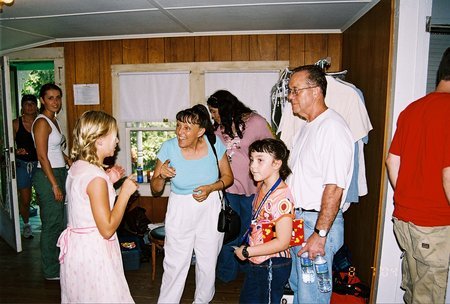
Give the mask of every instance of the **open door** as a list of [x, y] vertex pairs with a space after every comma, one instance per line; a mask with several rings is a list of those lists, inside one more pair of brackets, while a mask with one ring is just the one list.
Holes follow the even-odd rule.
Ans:
[[9, 66], [7, 57], [0, 57], [1, 61], [1, 70], [0, 93], [1, 102], [0, 109], [0, 147], [1, 151], [0, 158], [0, 189], [1, 193], [0, 198], [0, 235], [12, 248], [18, 252], [22, 251], [19, 216], [16, 177], [13, 135], [12, 128], [12, 115], [11, 102]]

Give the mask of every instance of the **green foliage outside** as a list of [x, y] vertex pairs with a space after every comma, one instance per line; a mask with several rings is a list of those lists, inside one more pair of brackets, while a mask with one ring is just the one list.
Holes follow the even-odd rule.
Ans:
[[30, 94], [34, 95], [39, 98], [39, 92], [42, 85], [48, 83], [54, 83], [54, 71], [52, 70], [34, 70], [29, 73], [28, 78], [24, 84], [21, 90], [21, 95]]
[[132, 131], [130, 133], [131, 148], [132, 162], [132, 169], [134, 173], [137, 166], [137, 136], [138, 132], [142, 132], [143, 158], [143, 170], [146, 171], [148, 170], [153, 171], [156, 164], [157, 158], [157, 154], [163, 142], [167, 140], [175, 137], [175, 128], [176, 122], [162, 122], [160, 123], [141, 123], [140, 127], [146, 126], [144, 127], [165, 128], [170, 128], [173, 130], [161, 130], [153, 129], [155, 130]]

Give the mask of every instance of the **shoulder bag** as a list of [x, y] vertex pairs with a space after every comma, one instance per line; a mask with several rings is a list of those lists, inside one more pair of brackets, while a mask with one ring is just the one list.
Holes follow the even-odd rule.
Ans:
[[[239, 235], [240, 230], [241, 226], [241, 222], [240, 217], [238, 213], [232, 209], [228, 200], [223, 189], [223, 190], [219, 191], [219, 196], [221, 200], [222, 207], [220, 213], [219, 213], [217, 230], [224, 233], [224, 239], [223, 243], [226, 244], [236, 239]], [[207, 137], [212, 149], [215, 156], [219, 174], [220, 179], [220, 169], [219, 167], [217, 153], [214, 145], [216, 137], [215, 138], [215, 134], [213, 140], [209, 135]]]

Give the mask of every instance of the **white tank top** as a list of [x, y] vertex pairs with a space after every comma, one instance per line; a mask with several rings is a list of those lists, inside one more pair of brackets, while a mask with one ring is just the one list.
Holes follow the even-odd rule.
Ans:
[[[36, 121], [41, 118], [45, 118], [50, 126], [52, 130], [49, 135], [48, 142], [48, 151], [47, 155], [52, 168], [60, 168], [65, 167], [65, 161], [63, 155], [63, 149], [62, 145], [65, 141], [65, 137], [60, 133], [58, 129], [51, 120], [44, 115], [40, 113], [34, 121], [32, 127], [32, 131]], [[38, 168], [42, 168], [40, 162], [38, 164]], [[33, 138], [34, 140], [34, 132], [32, 132]], [[57, 119], [56, 121], [59, 128], [59, 125]]]

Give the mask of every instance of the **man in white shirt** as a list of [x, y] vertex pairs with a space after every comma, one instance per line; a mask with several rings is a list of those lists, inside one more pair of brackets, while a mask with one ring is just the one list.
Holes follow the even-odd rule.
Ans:
[[294, 114], [306, 120], [306, 124], [294, 138], [293, 149], [289, 162], [292, 173], [287, 182], [293, 192], [296, 204], [296, 218], [304, 219], [305, 246], [292, 248], [293, 265], [290, 280], [291, 287], [294, 292], [294, 303], [330, 303], [331, 292], [320, 293], [317, 284], [309, 284], [302, 281], [301, 267], [299, 256], [304, 252], [308, 252], [310, 258], [315, 259], [317, 255], [324, 256], [327, 261], [330, 275], [334, 253], [343, 245], [344, 235], [344, 222], [341, 209], [352, 177], [353, 167], [354, 141], [350, 130], [344, 119], [337, 113], [326, 106], [325, 99], [327, 84], [325, 73], [317, 66], [309, 65], [294, 69], [289, 82], [289, 100]]

